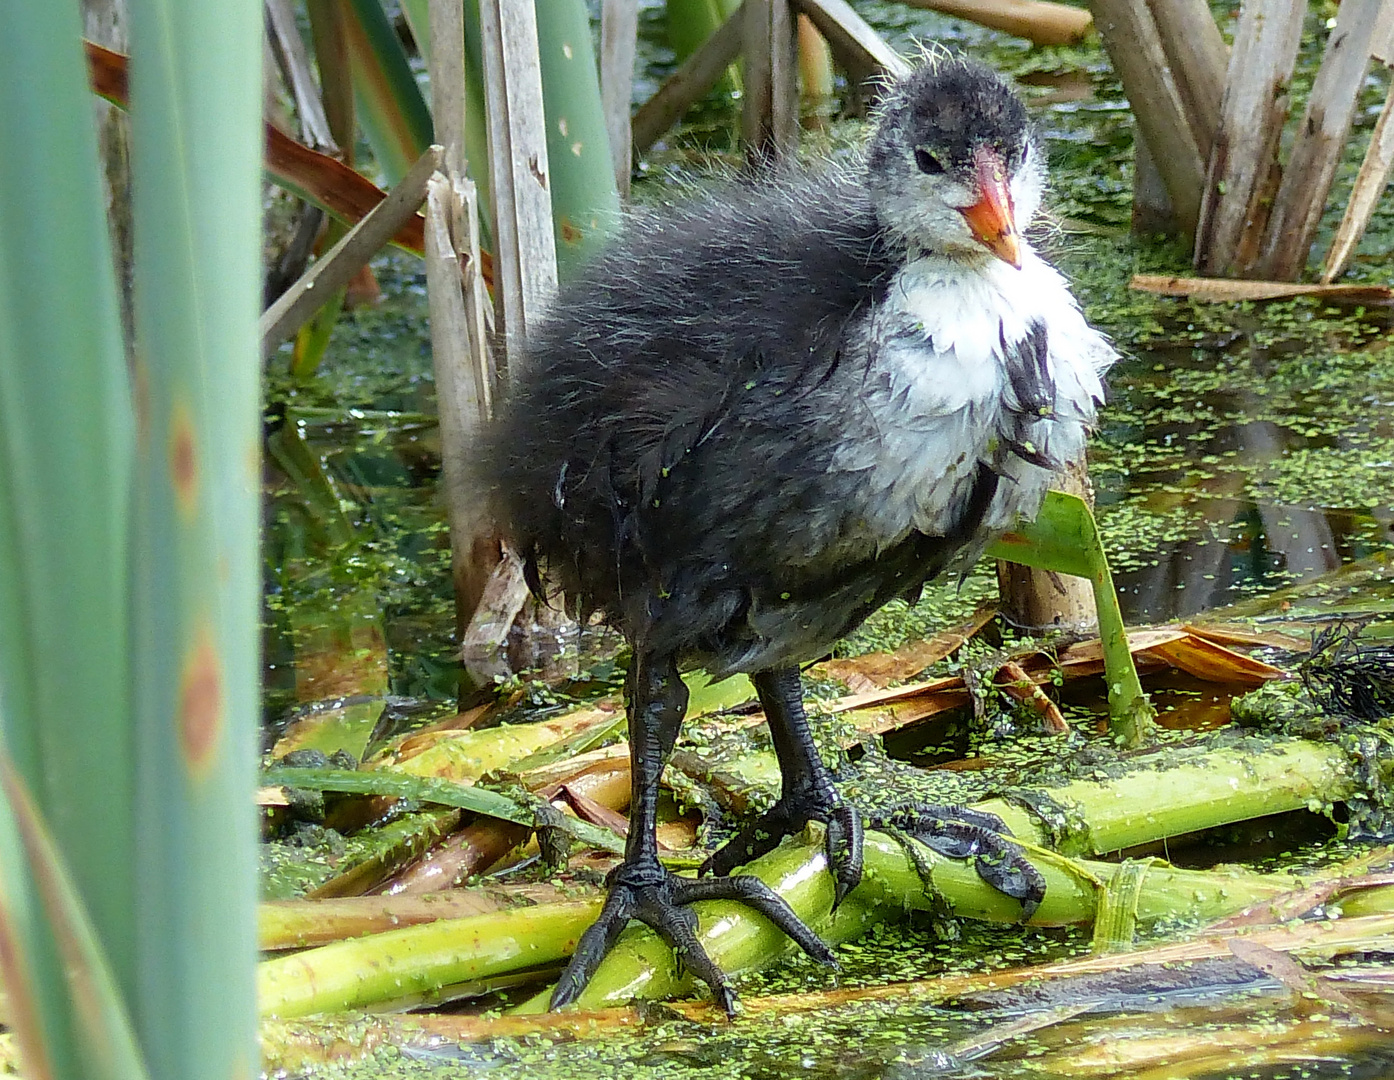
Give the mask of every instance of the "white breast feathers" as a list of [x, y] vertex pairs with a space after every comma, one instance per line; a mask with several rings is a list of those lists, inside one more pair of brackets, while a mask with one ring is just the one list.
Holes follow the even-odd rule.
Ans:
[[[1103, 394], [1101, 376], [1117, 357], [1112, 345], [1085, 321], [1062, 275], [1024, 245], [1020, 271], [995, 258], [976, 265], [933, 256], [918, 259], [896, 274], [885, 300], [870, 316], [870, 357], [861, 400], [868, 419], [866, 439], [852, 439], [840, 452], [833, 465], [863, 473], [863, 517], [881, 547], [895, 544], [912, 529], [935, 536], [956, 532], [966, 523], [985, 536], [1008, 528], [1020, 513], [1033, 517], [1055, 469], [1080, 455]], [[979, 523], [960, 521], [981, 465], [1000, 476], [995, 496]]]

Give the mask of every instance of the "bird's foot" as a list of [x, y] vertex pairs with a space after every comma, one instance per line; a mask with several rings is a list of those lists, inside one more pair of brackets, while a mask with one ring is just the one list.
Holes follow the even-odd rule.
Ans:
[[609, 892], [599, 918], [584, 932], [570, 961], [553, 991], [549, 1007], [555, 1010], [577, 999], [631, 918], [650, 926], [673, 950], [679, 962], [707, 984], [728, 1016], [734, 1016], [736, 997], [721, 969], [711, 960], [697, 938], [698, 919], [689, 905], [699, 900], [722, 899], [740, 901], [766, 917], [817, 961], [836, 968], [836, 961], [830, 948], [807, 926], [782, 897], [757, 878], [747, 875], [693, 880], [670, 873], [655, 860], [625, 862], [612, 871], [607, 882]]
[[873, 826], [915, 838], [939, 854], [958, 859], [974, 858], [977, 874], [987, 883], [1006, 895], [1022, 901], [1023, 920], [1029, 919], [1045, 896], [1046, 884], [1044, 877], [1026, 858], [1020, 847], [1010, 839], [1011, 831], [998, 816], [965, 808], [931, 804], [910, 804], [872, 821]]
[[834, 911], [861, 879], [863, 870], [863, 829], [861, 816], [855, 807], [842, 801], [834, 794], [798, 790], [783, 797], [757, 820], [745, 827], [702, 864], [698, 874], [728, 875], [733, 868], [745, 864], [777, 847], [783, 838], [801, 830], [810, 819], [826, 823], [825, 848], [828, 866], [834, 880]]

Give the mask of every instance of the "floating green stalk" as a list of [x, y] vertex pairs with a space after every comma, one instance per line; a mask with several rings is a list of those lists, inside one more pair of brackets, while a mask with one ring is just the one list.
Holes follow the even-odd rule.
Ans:
[[[1098, 851], [1348, 796], [1355, 790], [1350, 768], [1338, 749], [1296, 740], [1271, 745], [1257, 741], [1245, 750], [1212, 750], [1161, 772], [1142, 768], [1116, 781], [1082, 781], [1045, 792], [1053, 802], [1068, 808], [1075, 827], [1063, 836], [1067, 848]], [[426, 992], [460, 981], [508, 974], [564, 959], [596, 912], [592, 905], [532, 908], [534, 922], [508, 922], [502, 914], [405, 929], [299, 954], [300, 967], [279, 959], [263, 965], [263, 1012], [286, 1016], [356, 1004]], [[1021, 905], [983, 882], [971, 864], [924, 853], [930, 881], [929, 889], [901, 844], [876, 832], [866, 838], [864, 881], [831, 916], [832, 890], [820, 835], [784, 845], [744, 869], [770, 884], [825, 940], [851, 941], [871, 926], [910, 909], [947, 909], [958, 916], [1005, 923], [1020, 921]], [[995, 801], [978, 805], [1003, 814], [1047, 879], [1046, 898], [1031, 920], [1036, 926], [1092, 922], [1102, 903], [1129, 925], [1166, 917], [1208, 920], [1275, 897], [1301, 884], [1288, 875], [1182, 870], [1155, 863], [1115, 884], [1116, 864], [1074, 860], [1040, 849], [1045, 830], [1023, 811]], [[606, 958], [580, 1001], [585, 1008], [692, 992], [691, 983], [679, 977], [670, 949], [647, 929], [631, 928]], [[695, 905], [703, 943], [720, 968], [734, 974], [784, 957], [791, 944], [777, 929], [742, 905], [720, 901]], [[526, 925], [546, 928], [530, 949], [514, 943], [510, 936]], [[524, 1012], [545, 1009], [545, 994], [520, 1007]], [[453, 934], [457, 951], [441, 954]]]
[[409, 995], [429, 992], [448, 985], [561, 962], [574, 949], [576, 938], [599, 913], [600, 900], [534, 907], [426, 924], [338, 943], [261, 963], [259, 977], [259, 1003], [262, 1015], [286, 1018], [339, 1009], [354, 1008]]
[[[876, 924], [910, 909], [939, 910], [944, 903], [954, 915], [1006, 923], [1020, 921], [1020, 904], [983, 883], [970, 864], [925, 853], [932, 867], [933, 892], [927, 892], [915, 867], [900, 844], [879, 833], [866, 834], [864, 881], [831, 917], [832, 885], [821, 843], [787, 844], [744, 868], [767, 882], [827, 941], [836, 943], [855, 939]], [[1156, 866], [1149, 871], [1138, 900], [1138, 918], [1145, 923], [1166, 915], [1202, 920], [1215, 918], [1291, 890], [1294, 881], [1290, 877], [1191, 871]], [[692, 977], [679, 973], [671, 949], [644, 927], [626, 931], [597, 972], [577, 1003], [583, 1010], [694, 993]], [[718, 966], [732, 975], [769, 964], [789, 953], [790, 941], [770, 923], [733, 901], [712, 901], [693, 905], [701, 920], [700, 941]], [[1090, 877], [1105, 879], [1114, 871], [1114, 865], [1087, 861], [1070, 870], [1062, 861], [1032, 859], [1047, 877], [1047, 897], [1031, 921], [1033, 925], [1065, 925], [1092, 920], [1098, 892]], [[545, 1010], [550, 990], [521, 1005], [517, 1011], [525, 1013]]]

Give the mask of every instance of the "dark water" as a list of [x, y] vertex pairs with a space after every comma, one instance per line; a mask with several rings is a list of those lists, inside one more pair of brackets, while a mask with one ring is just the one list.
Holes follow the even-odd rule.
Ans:
[[[1276, 588], [1309, 580], [1394, 545], [1394, 364], [1384, 340], [1371, 349], [1336, 334], [1308, 333], [1292, 329], [1281, 351], [1259, 345], [1254, 332], [1237, 332], [1229, 343], [1188, 347], [1157, 345], [1138, 349], [1112, 376], [1114, 400], [1105, 413], [1092, 467], [1101, 525], [1110, 536], [1123, 608], [1128, 621], [1155, 622], [1186, 616]], [[1374, 331], [1383, 320], [1352, 326], [1354, 331]]]

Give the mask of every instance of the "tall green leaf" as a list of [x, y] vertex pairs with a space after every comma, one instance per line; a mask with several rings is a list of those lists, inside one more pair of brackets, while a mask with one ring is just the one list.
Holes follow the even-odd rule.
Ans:
[[347, 0], [342, 10], [344, 31], [351, 64], [358, 117], [389, 186], [397, 183], [432, 143], [432, 123], [428, 107], [417, 84], [401, 42], [383, 10], [380, 0]]
[[255, 833], [251, 807], [257, 702], [259, 356], [260, 100], [261, 14], [258, 4], [181, 3], [176, 0], [140, 0], [132, 5], [132, 116], [138, 419], [132, 554], [134, 679], [140, 773], [137, 794], [140, 958], [137, 1023], [155, 1077], [187, 1079], [254, 1075]]
[[[548, 146], [554, 226], [560, 275], [564, 278], [606, 240], [619, 220], [619, 200], [614, 181], [603, 115], [591, 22], [585, 0], [535, 0]], [[466, 157], [485, 210], [484, 219], [489, 220], [487, 141], [482, 84], [482, 51], [477, 3], [464, 3], [466, 74]], [[403, 0], [402, 7], [422, 54], [430, 65], [427, 0]], [[388, 43], [380, 30], [369, 36], [370, 12], [363, 11], [361, 41], [382, 41], [383, 85], [387, 83], [387, 55], [400, 48], [394, 33]], [[360, 53], [354, 53], [355, 86], [361, 86]], [[353, 0], [355, 12], [379, 0]], [[365, 127], [377, 153], [379, 145], [365, 116]], [[404, 101], [409, 95], [404, 85], [394, 95]], [[366, 100], [360, 87], [360, 106]]]
[[[360, 121], [380, 169], [389, 186], [399, 182], [432, 141], [432, 121], [404, 48], [378, 0], [351, 0], [337, 5], [315, 0], [308, 6], [325, 97], [326, 113], [336, 119], [334, 134], [352, 163], [353, 115]], [[291, 363], [292, 374], [299, 378], [312, 374], [321, 360], [344, 301], [344, 288], [326, 298], [324, 306], [297, 336]], [[344, 233], [332, 222], [323, 250], [328, 250]], [[352, 103], [339, 100], [346, 79], [352, 82]]]
[[[7, 955], [15, 956], [23, 951], [22, 938], [34, 938], [36, 927], [21, 927], [6, 886], [20, 879], [31, 880], [42, 903], [46, 930], [51, 932], [63, 961], [62, 969], [73, 1008], [73, 1041], [83, 1076], [99, 1080], [147, 1080], [148, 1075], [138, 1047], [127, 1007], [117, 988], [106, 957], [72, 877], [37, 809], [31, 792], [8, 758], [0, 753], [0, 913], [0, 937]], [[39, 1039], [31, 1009], [22, 1006], [10, 1009], [26, 1052], [25, 1068], [33, 1075], [42, 1075], [48, 1054], [38, 1048]], [[16, 963], [4, 967], [5, 985], [13, 991], [12, 1000], [26, 1001], [28, 975]]]
[[[335, 0], [307, 0], [306, 6], [320, 79], [321, 98], [327, 122], [346, 165], [353, 166], [355, 156], [356, 120], [355, 98], [343, 7]], [[298, 379], [313, 375], [327, 350], [337, 318], [343, 311], [347, 287], [334, 290], [322, 308], [297, 332], [290, 362], [291, 375]], [[342, 222], [331, 218], [322, 241], [322, 251], [329, 252], [348, 231]]]
[[[665, 9], [667, 39], [680, 63], [700, 47], [740, 6], [740, 0], [666, 0]], [[743, 85], [739, 64], [731, 64], [717, 85], [717, 92], [726, 95], [739, 94]]]
[[[77, 0], [0, 5], [0, 296], [0, 689], [6, 713], [0, 737], [49, 823], [107, 948], [118, 983], [128, 994], [135, 984], [133, 901], [133, 774], [127, 641], [127, 547], [132, 425], [129, 390], [101, 191]], [[6, 905], [28, 931], [24, 945], [29, 987], [55, 1076], [75, 1076], [69, 1011], [53, 941], [45, 931], [32, 881], [9, 879]]]
[[554, 224], [559, 277], [564, 282], [612, 233], [619, 221], [619, 203], [604, 118], [594, 46], [586, 0], [535, 0], [547, 135]]

